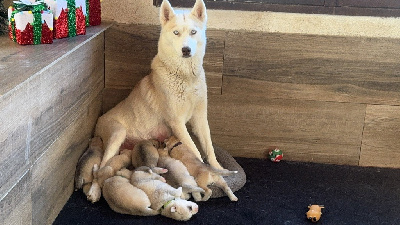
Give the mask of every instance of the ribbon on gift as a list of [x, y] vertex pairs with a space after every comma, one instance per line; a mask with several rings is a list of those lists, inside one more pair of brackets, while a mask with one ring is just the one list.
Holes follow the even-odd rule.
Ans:
[[75, 0], [67, 0], [68, 16], [68, 36], [71, 37], [76, 36], [76, 7]]
[[14, 15], [17, 13], [24, 11], [28, 11], [32, 12], [33, 16], [34, 17], [32, 27], [33, 25], [33, 40], [34, 44], [40, 44], [41, 42], [42, 28], [42, 24], [41, 15], [43, 10], [47, 10], [47, 5], [41, 0], [35, 2], [31, 2], [28, 0], [22, 0], [18, 1], [14, 1], [13, 4], [13, 8], [16, 9], [12, 12], [11, 19], [13, 38], [14, 42], [15, 40], [15, 24]]

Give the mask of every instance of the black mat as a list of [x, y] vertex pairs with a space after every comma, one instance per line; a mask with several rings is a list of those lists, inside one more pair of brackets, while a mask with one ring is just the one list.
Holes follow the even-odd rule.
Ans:
[[400, 169], [369, 168], [308, 163], [287, 162], [273, 163], [266, 160], [258, 159], [236, 158], [237, 162], [243, 167], [247, 176], [247, 182], [244, 187], [235, 193], [240, 201], [231, 203], [227, 197], [212, 199], [206, 202], [199, 203], [199, 212], [190, 221], [180, 222], [160, 216], [148, 217], [141, 217], [119, 214], [112, 211], [103, 198], [98, 203], [92, 204], [87, 201], [82, 191], [75, 191], [53, 224], [157, 224], [255, 224], [314, 224], [307, 220], [305, 215], [308, 204], [321, 204], [325, 206], [321, 219], [317, 224], [348, 225], [367, 225], [400, 224]]

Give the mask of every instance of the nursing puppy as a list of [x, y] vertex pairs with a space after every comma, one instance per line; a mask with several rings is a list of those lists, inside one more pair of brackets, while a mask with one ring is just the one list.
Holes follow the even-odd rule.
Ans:
[[237, 201], [238, 199], [233, 193], [222, 176], [228, 176], [237, 173], [237, 171], [232, 171], [222, 170], [216, 169], [202, 162], [190, 151], [187, 150], [188, 146], [178, 140], [175, 136], [171, 136], [169, 139], [165, 140], [166, 148], [168, 149], [170, 157], [180, 160], [186, 167], [189, 172], [195, 179], [199, 187], [205, 190], [204, 197], [200, 200], [207, 201], [210, 197], [213, 191], [207, 186], [213, 184], [214, 184], [225, 192], [231, 201]]
[[167, 148], [159, 148], [158, 151], [159, 155], [158, 166], [164, 168], [168, 169], [167, 173], [163, 174], [163, 176], [166, 180], [168, 184], [175, 188], [182, 187], [182, 194], [181, 198], [186, 200], [190, 198], [192, 194], [195, 201], [201, 201], [202, 198], [200, 193], [204, 193], [204, 190], [198, 186], [194, 178], [189, 173], [185, 165], [180, 161], [173, 158], [169, 156]]
[[213, 167], [223, 169], [216, 159], [210, 135], [210, 131], [207, 116], [207, 89], [204, 69], [202, 65], [206, 46], [206, 27], [207, 17], [205, 3], [201, 0], [197, 0], [192, 10], [175, 12], [168, 1], [164, 0], [160, 8], [160, 15], [161, 31], [158, 46], [158, 52], [151, 64], [151, 73], [142, 79], [133, 89], [129, 96], [98, 119], [95, 132], [104, 141], [105, 149], [100, 168], [104, 167], [109, 159], [118, 153], [120, 147], [125, 141], [135, 143], [141, 140], [156, 139], [161, 141], [173, 134], [188, 145], [188, 149], [201, 160], [201, 154], [192, 140], [186, 127], [186, 123], [189, 122], [200, 142], [208, 161]]
[[152, 171], [157, 173], [159, 174], [168, 172], [167, 171], [167, 170], [163, 168], [157, 167], [158, 162], [159, 158], [159, 154], [157, 149], [160, 147], [160, 143], [156, 140], [143, 140], [145, 141], [141, 141], [135, 145], [131, 155], [132, 163], [132, 165], [136, 168], [144, 166], [150, 167]]

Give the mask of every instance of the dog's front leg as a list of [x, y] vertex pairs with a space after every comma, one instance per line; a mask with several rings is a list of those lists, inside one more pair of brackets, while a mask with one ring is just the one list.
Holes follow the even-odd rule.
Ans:
[[114, 120], [106, 120], [106, 122], [102, 121], [104, 120], [99, 120], [96, 130], [96, 135], [98, 135], [102, 138], [105, 149], [103, 157], [100, 165], [100, 169], [103, 168], [109, 159], [118, 154], [119, 150], [120, 147], [125, 140], [126, 138], [126, 130], [124, 126], [118, 122]]
[[182, 142], [186, 144], [195, 155], [203, 162], [203, 160], [200, 153], [192, 139], [188, 131], [184, 122], [182, 121], [173, 121], [169, 123], [169, 124], [173, 134]]
[[207, 108], [206, 104], [202, 104], [197, 107], [197, 108], [193, 114], [193, 115], [190, 121], [189, 121], [192, 127], [194, 133], [197, 137], [203, 150], [203, 151], [206, 155], [207, 160], [209, 164], [215, 168], [219, 169], [223, 169], [223, 168], [219, 163], [216, 158], [213, 145], [212, 144], [210, 130], [207, 118]]

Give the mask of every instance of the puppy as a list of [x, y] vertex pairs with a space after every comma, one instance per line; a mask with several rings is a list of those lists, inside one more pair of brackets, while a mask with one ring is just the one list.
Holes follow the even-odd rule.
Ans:
[[195, 179], [189, 173], [185, 165], [180, 161], [170, 157], [168, 153], [168, 148], [159, 148], [158, 151], [159, 155], [158, 166], [166, 169], [169, 171], [162, 176], [166, 179], [167, 183], [176, 188], [178, 187], [182, 187], [182, 194], [181, 198], [186, 200], [189, 199], [191, 194], [196, 201], [200, 201], [202, 197], [200, 193], [204, 193], [203, 189], [197, 186]]
[[75, 175], [75, 189], [83, 189], [83, 191], [88, 198], [90, 198], [88, 194], [90, 188], [94, 179], [93, 174], [93, 168], [95, 164], [99, 165], [101, 161], [103, 154], [103, 143], [100, 137], [95, 137], [91, 139], [88, 149], [85, 152], [80, 158], [77, 164]]
[[150, 200], [151, 204], [151, 208], [155, 210], [159, 210], [165, 203], [176, 198], [180, 197], [182, 193], [182, 188], [176, 189], [167, 184], [165, 178], [164, 178], [158, 174], [152, 172], [137, 170], [131, 175], [131, 184], [143, 190], [148, 196]]
[[177, 220], [182, 221], [186, 221], [188, 220], [194, 215], [198, 212], [198, 206], [196, 203], [189, 201], [181, 199], [174, 199], [176, 200], [167, 201], [169, 202], [165, 203], [161, 209], [161, 215]]
[[182, 193], [182, 188], [175, 189], [166, 183], [164, 178], [157, 174], [150, 171], [152, 170], [142, 171], [147, 169], [144, 167], [139, 167], [140, 170], [136, 170], [132, 173], [131, 178], [131, 184], [141, 189], [146, 193], [150, 200], [152, 209], [161, 211], [161, 214], [172, 219], [184, 221], [189, 220], [192, 216], [198, 212], [198, 206], [196, 203], [184, 200], [179, 198]]
[[94, 171], [98, 173], [94, 176], [97, 177], [97, 181], [101, 188], [103, 186], [103, 182], [107, 179], [115, 175], [115, 173], [123, 168], [126, 168], [132, 164], [131, 157], [132, 159], [132, 150], [125, 149], [120, 152], [120, 154], [113, 157], [107, 162], [106, 166], [102, 168], [97, 171]]
[[[159, 214], [159, 211], [154, 209], [150, 208], [151, 203], [148, 197], [145, 192], [131, 184], [128, 178], [120, 175], [114, 176], [105, 180], [102, 192], [103, 192], [103, 196], [112, 210], [119, 213], [126, 214], [144, 216], [150, 216]], [[126, 172], [122, 172], [121, 174], [126, 174]]]
[[167, 171], [166, 169], [157, 167], [158, 160], [159, 158], [159, 154], [157, 150], [160, 146], [160, 142], [156, 140], [145, 140], [137, 143], [132, 151], [132, 165], [136, 168], [144, 166], [150, 167], [153, 172], [155, 172], [159, 174], [164, 173], [168, 172]]
[[232, 171], [222, 170], [216, 169], [200, 161], [192, 152], [187, 150], [188, 146], [181, 142], [175, 137], [171, 136], [169, 139], [165, 140], [166, 147], [168, 150], [171, 157], [179, 160], [186, 166], [188, 170], [190, 175], [194, 177], [199, 187], [205, 190], [204, 197], [200, 200], [207, 201], [210, 197], [213, 191], [207, 186], [213, 184], [219, 187], [227, 194], [231, 201], [237, 201], [238, 199], [233, 193], [225, 181], [222, 176], [228, 176], [238, 172], [236, 171]]

